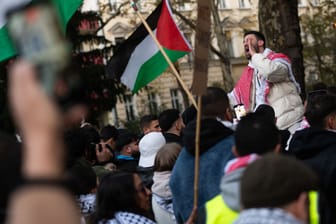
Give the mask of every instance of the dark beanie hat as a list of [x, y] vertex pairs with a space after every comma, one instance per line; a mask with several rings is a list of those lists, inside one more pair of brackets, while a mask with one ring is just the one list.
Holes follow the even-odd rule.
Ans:
[[167, 131], [172, 127], [173, 123], [179, 119], [180, 115], [180, 114], [179, 110], [175, 109], [168, 109], [160, 113], [159, 118], [159, 125], [161, 129], [163, 132]]
[[316, 190], [318, 185], [318, 180], [316, 174], [308, 167], [300, 161], [286, 156], [274, 154], [269, 154], [260, 159], [248, 166], [243, 175], [241, 181], [241, 200], [242, 204], [245, 209], [251, 208], [272, 207], [280, 207], [296, 200], [302, 192], [307, 192], [311, 190]]
[[106, 141], [110, 139], [111, 138], [113, 138], [115, 140], [118, 138], [119, 134], [118, 130], [113, 126], [109, 125], [108, 125], [104, 127], [103, 127], [100, 132], [101, 139], [104, 141]]

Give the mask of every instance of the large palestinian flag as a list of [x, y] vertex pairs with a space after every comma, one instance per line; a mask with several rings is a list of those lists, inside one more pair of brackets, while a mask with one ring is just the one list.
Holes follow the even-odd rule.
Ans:
[[[168, 66], [167, 62], [152, 38], [142, 23], [127, 40], [122, 43], [118, 49], [117, 48], [107, 67], [107, 72], [109, 77], [118, 79], [130, 89], [134, 93], [155, 79], [165, 71]], [[172, 62], [174, 62], [186, 54], [191, 51], [191, 47], [175, 23], [172, 17], [172, 12], [168, 0], [163, 0], [150, 16], [146, 20], [148, 24], [155, 34], [157, 39]]]
[[[27, 4], [33, 0], [1, 0], [0, 13], [0, 62], [17, 54], [9, 38], [6, 27], [6, 11], [12, 8]], [[74, 13], [81, 5], [83, 0], [51, 0], [54, 4], [58, 12], [60, 17], [60, 21], [62, 25], [64, 30], [68, 21], [69, 21], [71, 17]]]

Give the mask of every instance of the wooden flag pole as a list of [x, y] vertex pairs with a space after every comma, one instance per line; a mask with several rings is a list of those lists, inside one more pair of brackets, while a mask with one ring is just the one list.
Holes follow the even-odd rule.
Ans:
[[192, 104], [193, 104], [197, 111], [199, 111], [195, 100], [193, 96], [182, 79], [181, 78], [178, 72], [173, 64], [162, 47], [158, 40], [146, 21], [141, 14], [138, 9], [135, 2], [134, 3], [133, 1], [132, 6], [134, 10], [137, 14], [141, 20], [141, 21], [144, 25], [146, 29], [149, 33], [153, 39], [155, 43], [164, 57], [172, 71], [175, 76], [179, 82], [181, 86], [186, 93]]

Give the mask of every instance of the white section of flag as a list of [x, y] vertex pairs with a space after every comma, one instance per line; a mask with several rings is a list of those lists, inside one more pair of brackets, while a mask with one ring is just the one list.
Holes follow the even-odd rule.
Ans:
[[6, 23], [6, 14], [8, 10], [13, 8], [27, 3], [31, 1], [32, 0], [1, 0], [0, 15], [0, 28], [2, 28]]

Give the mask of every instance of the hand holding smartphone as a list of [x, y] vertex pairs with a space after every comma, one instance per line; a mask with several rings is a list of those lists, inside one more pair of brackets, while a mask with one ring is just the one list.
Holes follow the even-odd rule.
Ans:
[[70, 59], [70, 50], [69, 45], [64, 36], [61, 30], [58, 16], [52, 4], [48, 1], [39, 0], [27, 5], [12, 9], [7, 14], [9, 35], [13, 42], [20, 57], [32, 63], [38, 72], [39, 78], [44, 89], [48, 95], [53, 96], [55, 95], [55, 86], [59, 79], [59, 74], [68, 66]]

